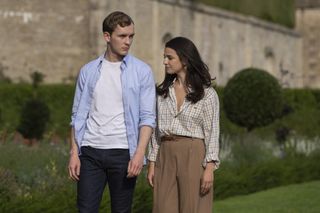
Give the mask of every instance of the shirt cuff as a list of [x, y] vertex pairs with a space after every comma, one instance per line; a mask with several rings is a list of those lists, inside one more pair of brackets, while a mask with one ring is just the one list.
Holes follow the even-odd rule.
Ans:
[[214, 162], [215, 166], [215, 169], [218, 169], [220, 164], [220, 161], [218, 157], [217, 156], [209, 155], [207, 156], [206, 157], [203, 163], [203, 166], [206, 167], [206, 164], [209, 162]]
[[156, 155], [155, 154], [151, 152], [150, 154], [149, 152], [147, 159], [150, 161], [155, 162], [156, 160]]
[[139, 124], [139, 128], [141, 128], [143, 126], [150, 126], [151, 128], [155, 128], [156, 124], [154, 119], [150, 118], [151, 119], [147, 119], [145, 120], [140, 122]]

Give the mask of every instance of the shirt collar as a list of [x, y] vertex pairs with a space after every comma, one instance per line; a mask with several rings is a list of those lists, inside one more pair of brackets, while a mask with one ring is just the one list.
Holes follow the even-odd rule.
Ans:
[[98, 61], [99, 63], [97, 64], [101, 64], [102, 63], [104, 59], [105, 53], [101, 55], [100, 55], [98, 59]]
[[[129, 60], [131, 56], [132, 55], [128, 54], [123, 58], [121, 65], [122, 67], [124, 65], [126, 68], [128, 66]], [[102, 63], [105, 57], [105, 53], [101, 55], [100, 55], [98, 59], [100, 65]]]
[[129, 54], [128, 54], [123, 58], [122, 63], [127, 67], [129, 62], [129, 58], [132, 56]]

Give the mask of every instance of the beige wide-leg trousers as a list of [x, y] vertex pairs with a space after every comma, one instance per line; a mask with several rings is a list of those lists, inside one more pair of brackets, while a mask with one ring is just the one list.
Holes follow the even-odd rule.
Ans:
[[211, 189], [209, 193], [204, 196], [200, 196], [200, 189], [201, 179], [204, 169], [202, 163], [205, 156], [205, 148], [203, 140], [177, 136], [168, 137], [162, 138], [162, 140], [157, 160], [155, 164], [154, 189], [153, 202], [153, 213], [212, 213], [213, 189]]

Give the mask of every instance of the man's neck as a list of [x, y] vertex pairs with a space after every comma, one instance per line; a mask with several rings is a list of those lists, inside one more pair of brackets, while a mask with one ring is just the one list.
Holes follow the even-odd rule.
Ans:
[[111, 62], [117, 62], [122, 61], [125, 56], [121, 56], [113, 53], [109, 50], [107, 49], [104, 58], [105, 56], [105, 59]]

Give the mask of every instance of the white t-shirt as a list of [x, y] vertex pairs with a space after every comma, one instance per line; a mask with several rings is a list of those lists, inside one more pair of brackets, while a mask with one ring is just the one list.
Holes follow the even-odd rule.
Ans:
[[94, 88], [93, 100], [89, 114], [89, 118], [87, 120], [85, 133], [83, 139], [82, 146], [89, 146], [100, 149], [116, 149], [114, 148], [128, 149], [128, 142], [126, 132], [122, 95], [121, 78], [121, 70], [120, 68], [121, 62], [110, 62], [104, 59], [102, 63], [100, 78], [98, 80], [95, 89]]

